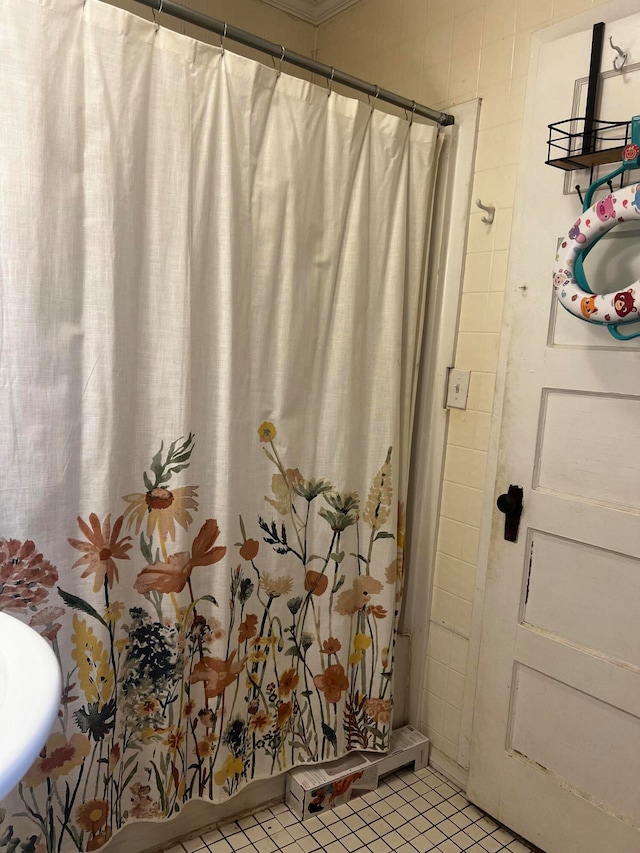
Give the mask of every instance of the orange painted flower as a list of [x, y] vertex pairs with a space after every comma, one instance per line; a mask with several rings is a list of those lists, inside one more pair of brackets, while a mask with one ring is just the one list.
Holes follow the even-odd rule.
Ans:
[[18, 610], [25, 611], [29, 608], [33, 610], [48, 598], [49, 590], [53, 588], [58, 579], [57, 569], [37, 551], [35, 543], [30, 540], [23, 541], [0, 538], [0, 610], [14, 611]]
[[387, 610], [380, 605], [371, 605], [367, 607], [367, 613], [375, 618], [380, 619], [386, 618], [387, 614]]
[[120, 516], [116, 521], [112, 529], [109, 513], [102, 524], [95, 513], [90, 513], [88, 525], [81, 517], [78, 517], [78, 524], [87, 541], [79, 540], [72, 538], [68, 540], [72, 547], [84, 553], [73, 565], [72, 569], [83, 564], [87, 566], [81, 577], [87, 577], [94, 572], [94, 592], [98, 592], [104, 584], [105, 577], [109, 588], [113, 587], [114, 581], [118, 581], [118, 570], [114, 559], [130, 559], [127, 552], [132, 548], [131, 537], [127, 536], [118, 539], [123, 523], [124, 517]]
[[65, 614], [65, 609], [58, 607], [46, 607], [37, 611], [30, 620], [29, 625], [37, 630], [42, 629], [38, 632], [44, 637], [53, 642], [62, 626], [57, 620]]
[[212, 743], [208, 740], [204, 739], [197, 742], [197, 751], [200, 757], [203, 758], [210, 757], [213, 753]]
[[267, 443], [271, 442], [275, 439], [277, 432], [275, 427], [273, 423], [268, 421], [262, 423], [258, 429], [258, 433], [260, 442]]
[[282, 702], [278, 709], [276, 724], [278, 728], [282, 728], [287, 722], [290, 718], [292, 714], [293, 707], [291, 702]]
[[247, 613], [244, 621], [240, 624], [238, 640], [241, 643], [255, 636], [257, 632], [258, 615]]
[[48, 778], [53, 780], [67, 775], [75, 768], [80, 766], [90, 751], [90, 744], [88, 738], [83, 734], [77, 733], [72, 735], [69, 739], [62, 733], [54, 733], [49, 737], [45, 746], [36, 760], [23, 779], [24, 784], [28, 787], [35, 787], [41, 784]]
[[109, 803], [104, 800], [93, 799], [81, 804], [76, 808], [75, 813], [76, 821], [80, 827], [94, 835], [105, 825], [108, 819], [110, 811]]
[[211, 639], [212, 642], [214, 642], [221, 639], [225, 636], [226, 632], [223, 628], [221, 623], [217, 618], [212, 618], [208, 620], [208, 625], [211, 633], [206, 636], [205, 640]]
[[336, 654], [340, 651], [342, 647], [340, 641], [336, 638], [330, 637], [323, 642], [323, 646], [321, 652], [325, 654]]
[[378, 580], [369, 576], [359, 576], [353, 580], [352, 588], [344, 591], [339, 596], [335, 608], [338, 613], [342, 615], [349, 616], [353, 615], [369, 603], [372, 595], [380, 592], [383, 588], [383, 584]]
[[176, 750], [181, 747], [185, 739], [185, 733], [183, 729], [176, 727], [174, 727], [167, 733], [165, 741], [166, 743], [171, 749]]
[[258, 712], [250, 717], [249, 724], [250, 729], [263, 733], [271, 724], [271, 715], [263, 712]]
[[392, 705], [391, 701], [377, 698], [367, 700], [365, 707], [365, 713], [375, 722], [381, 723], [385, 725], [389, 723]]
[[312, 570], [307, 570], [305, 577], [305, 590], [317, 596], [321, 596], [326, 590], [328, 586], [328, 579], [326, 575]]
[[247, 561], [252, 561], [257, 556], [259, 549], [259, 542], [253, 539], [247, 539], [240, 548], [240, 556]]
[[105, 845], [112, 835], [112, 831], [109, 827], [105, 827], [101, 832], [89, 839], [86, 847], [87, 853], [90, 853], [99, 849]]
[[296, 689], [299, 682], [299, 677], [294, 668], [291, 668], [282, 673], [279, 681], [278, 692], [279, 696], [282, 697], [288, 696], [291, 691]]
[[122, 497], [129, 505], [124, 513], [124, 518], [129, 529], [135, 524], [135, 530], [136, 536], [140, 531], [141, 527], [146, 518], [146, 537], [151, 537], [157, 529], [160, 536], [164, 541], [168, 537], [175, 542], [175, 527], [176, 523], [186, 531], [193, 520], [190, 510], [196, 510], [198, 507], [196, 487], [188, 486], [175, 488], [171, 490], [164, 488], [155, 488], [145, 493], [135, 493]]
[[221, 695], [237, 678], [244, 668], [248, 658], [246, 656], [234, 663], [236, 652], [234, 649], [227, 660], [214, 657], [205, 657], [194, 666], [190, 680], [191, 684], [203, 681], [206, 699], [211, 699]]
[[342, 692], [349, 687], [349, 681], [345, 674], [343, 666], [338, 663], [327, 667], [323, 674], [316, 675], [313, 680], [316, 687], [323, 692], [328, 702], [336, 703], [340, 700]]
[[115, 743], [111, 749], [109, 755], [109, 768], [110, 772], [113, 772], [120, 760], [121, 754], [121, 748], [119, 743]]
[[140, 572], [134, 584], [134, 588], [142, 594], [155, 590], [164, 593], [177, 593], [182, 591], [191, 575], [193, 568], [201, 566], [208, 566], [221, 560], [226, 552], [226, 547], [213, 547], [220, 533], [216, 519], [207, 519], [193, 543], [191, 553], [185, 552], [179, 552], [169, 556], [166, 562], [160, 562], [148, 566]]
[[192, 569], [189, 552], [179, 552], [169, 556], [166, 562], [160, 562], [148, 566], [140, 572], [134, 583], [134, 587], [138, 593], [144, 594], [153, 590], [168, 594], [182, 592], [191, 574]]

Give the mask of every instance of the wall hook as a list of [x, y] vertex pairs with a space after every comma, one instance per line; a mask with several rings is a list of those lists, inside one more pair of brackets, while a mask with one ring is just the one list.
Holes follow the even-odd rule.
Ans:
[[624, 51], [619, 47], [614, 44], [611, 36], [610, 35], [609, 40], [611, 48], [615, 51], [617, 55], [613, 58], [613, 66], [616, 71], [621, 71], [625, 64], [628, 58], [628, 53]]
[[494, 220], [495, 214], [495, 207], [492, 205], [484, 205], [480, 199], [476, 199], [476, 205], [481, 209], [487, 213], [487, 216], [482, 216], [481, 221], [487, 224], [492, 224]]

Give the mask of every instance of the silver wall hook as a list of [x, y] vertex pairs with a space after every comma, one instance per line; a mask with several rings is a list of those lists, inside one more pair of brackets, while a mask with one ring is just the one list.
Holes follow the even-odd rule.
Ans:
[[619, 47], [614, 44], [611, 36], [610, 35], [609, 40], [611, 48], [615, 51], [617, 55], [613, 58], [613, 66], [616, 71], [621, 71], [625, 64], [628, 58], [628, 53], [624, 51]]
[[481, 221], [487, 224], [492, 224], [494, 220], [495, 214], [495, 207], [492, 205], [484, 205], [480, 199], [476, 199], [476, 203], [477, 207], [486, 212], [488, 216], [482, 216]]

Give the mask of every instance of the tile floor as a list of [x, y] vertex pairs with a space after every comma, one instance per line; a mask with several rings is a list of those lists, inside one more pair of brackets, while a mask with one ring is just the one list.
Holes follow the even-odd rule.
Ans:
[[226, 824], [202, 836], [185, 840], [169, 849], [168, 853], [280, 853], [392, 853], [458, 853], [462, 851], [469, 853], [528, 853], [536, 850], [498, 825], [466, 800], [459, 789], [430, 767], [416, 772], [402, 770], [387, 777], [376, 790], [322, 815], [301, 823], [284, 803], [234, 822]]

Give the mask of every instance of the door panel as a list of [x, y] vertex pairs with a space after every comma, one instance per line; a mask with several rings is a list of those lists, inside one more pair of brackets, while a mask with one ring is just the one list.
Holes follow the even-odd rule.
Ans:
[[[640, 453], [640, 342], [616, 342], [605, 329], [584, 323], [558, 308], [550, 282], [556, 246], [582, 212], [576, 195], [565, 195], [563, 173], [545, 165], [544, 135], [548, 124], [566, 118], [581, 100], [590, 57], [591, 29], [541, 46], [532, 66], [518, 195], [521, 202], [509, 279], [514, 283], [511, 324], [496, 496], [513, 483], [524, 487], [524, 510], [517, 544], [503, 540], [503, 516], [495, 512], [488, 564], [471, 754], [468, 797], [548, 853], [640, 853]], [[640, 225], [615, 228], [590, 255], [585, 268], [595, 291], [608, 292], [632, 283], [640, 266]], [[623, 75], [605, 75], [601, 116], [613, 120], [629, 119], [640, 110], [640, 64]], [[615, 43], [640, 44], [640, 14], [606, 26]], [[577, 175], [584, 188], [589, 180]]]
[[[640, 399], [636, 397], [622, 397], [610, 394], [577, 392], [570, 390], [544, 389], [541, 404], [541, 421], [536, 451], [537, 461], [533, 484], [533, 488], [551, 490], [561, 494], [631, 508], [640, 508], [640, 458], [635, 449], [640, 441]], [[620, 432], [620, 424], [625, 424], [624, 433]]]
[[[637, 622], [640, 611], [640, 574], [637, 560], [628, 556], [539, 531], [529, 530], [529, 546], [524, 550], [529, 562], [522, 624], [557, 636], [561, 639], [582, 646], [592, 652], [615, 658], [619, 664], [636, 667], [640, 673], [640, 633]], [[620, 587], [626, 591], [622, 601], [616, 591]], [[564, 583], [557, 583], [560, 572]]]
[[[594, 800], [610, 811], [619, 813], [632, 823], [637, 817], [637, 789], [634, 785], [618, 792], [616, 781], [621, 774], [629, 778], [640, 778], [640, 719], [535, 670], [520, 664], [516, 668], [514, 698], [510, 723], [510, 735], [507, 748], [538, 767], [540, 772], [549, 773], [560, 783], [572, 789], [576, 795], [588, 801]], [[612, 739], [594, 738], [594, 728], [612, 733]], [[547, 735], [547, 726], [555, 732], [553, 741]], [[539, 725], [542, 719], [546, 720], [546, 726]]]

